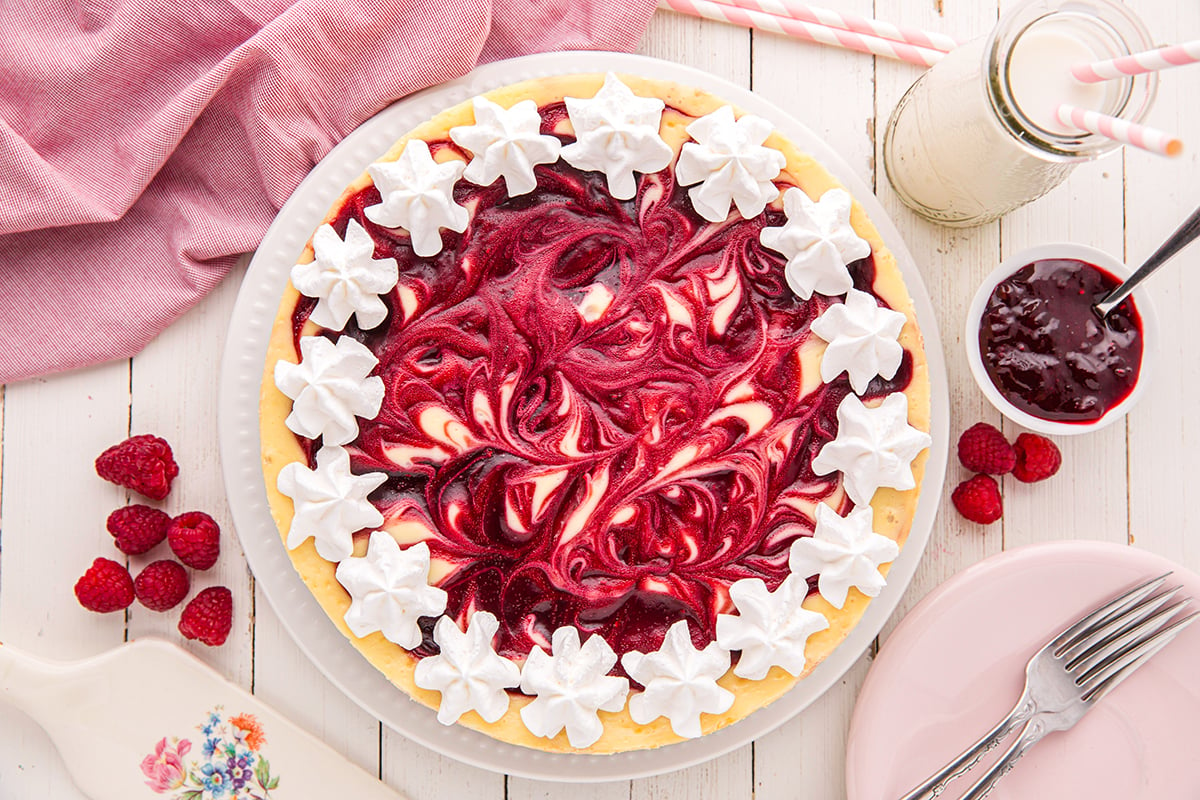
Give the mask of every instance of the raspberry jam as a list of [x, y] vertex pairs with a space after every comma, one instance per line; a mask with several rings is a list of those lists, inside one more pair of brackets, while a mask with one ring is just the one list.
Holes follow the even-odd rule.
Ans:
[[995, 386], [1014, 407], [1041, 419], [1069, 423], [1089, 423], [1099, 419], [1131, 393], [1137, 381], [1143, 350], [1141, 319], [1132, 301], [1127, 299], [1102, 320], [1092, 307], [1120, 283], [1119, 279], [1093, 264], [1073, 259], [1047, 259], [1030, 263], [996, 286], [984, 307], [979, 333], [979, 344], [984, 367]]
[[[785, 221], [779, 210], [713, 225], [698, 217], [670, 169], [640, 177], [638, 195], [625, 202], [610, 197], [603, 174], [578, 171], [562, 161], [536, 167], [537, 189], [508, 199], [503, 181], [481, 187], [460, 180], [454, 199], [473, 213], [465, 233], [443, 232], [444, 250], [432, 258], [415, 257], [406, 234], [373, 225], [362, 210], [380, 200], [373, 185], [347, 197], [332, 225], [340, 236], [353, 217], [375, 238], [376, 258], [395, 257], [400, 267], [400, 283], [386, 298], [390, 316], [375, 330], [345, 329], [376, 353], [386, 393], [377, 419], [360, 421], [360, 435], [349, 447], [354, 472], [383, 471], [390, 477], [371, 497], [392, 529], [423, 530], [438, 569], [435, 581], [449, 593], [446, 613], [462, 623], [472, 610], [490, 610], [501, 622], [495, 645], [500, 655], [520, 660], [536, 645], [549, 649], [552, 631], [567, 624], [604, 637], [617, 653], [657, 650], [670, 624], [685, 618], [698, 647], [714, 640], [716, 615], [733, 611], [727, 588], [738, 579], [758, 577], [774, 590], [786, 578], [790, 543], [813, 532], [812, 507], [837, 491], [838, 475], [815, 476], [811, 459], [837, 431], [836, 409], [851, 388], [845, 375], [825, 385], [803, 359], [812, 321], [837, 298], [796, 299], [783, 280], [783, 257], [760, 246], [759, 232]], [[912, 356], [907, 352], [895, 378], [872, 382], [867, 398], [904, 390], [912, 376]], [[870, 292], [876, 270], [871, 256], [849, 265], [857, 289]], [[424, 620], [425, 642], [413, 653], [419, 657], [436, 653], [431, 620]], [[297, 336], [314, 304], [301, 298], [292, 319]], [[542, 109], [544, 134], [563, 116], [560, 104]], [[455, 145], [431, 141], [433, 152]]]

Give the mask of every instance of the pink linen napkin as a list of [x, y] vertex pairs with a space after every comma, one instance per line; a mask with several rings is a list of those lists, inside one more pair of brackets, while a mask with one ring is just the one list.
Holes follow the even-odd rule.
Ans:
[[5, 0], [0, 3], [0, 384], [133, 355], [220, 281], [238, 255], [254, 249], [279, 208], [316, 162], [356, 126], [399, 97], [465, 73], [479, 63], [540, 51], [576, 49], [634, 49], [655, 6], [652, 0], [186, 0]]

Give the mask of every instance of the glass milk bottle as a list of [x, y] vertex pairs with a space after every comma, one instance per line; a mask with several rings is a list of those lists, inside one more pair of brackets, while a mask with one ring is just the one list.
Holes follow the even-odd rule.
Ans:
[[1158, 81], [1154, 73], [1089, 84], [1076, 81], [1068, 70], [1075, 63], [1109, 58], [1154, 47], [1144, 27], [1123, 5], [1105, 0], [1034, 0], [1020, 4], [1001, 17], [991, 34], [954, 50], [922, 76], [906, 93], [891, 115], [883, 141], [885, 172], [902, 201], [922, 215], [945, 225], [968, 226], [989, 222], [1042, 195], [1064, 180], [1077, 163], [1096, 158], [1121, 146], [1114, 141], [1065, 126], [1056, 119], [1057, 104], [1066, 103], [1139, 122], [1149, 110]]

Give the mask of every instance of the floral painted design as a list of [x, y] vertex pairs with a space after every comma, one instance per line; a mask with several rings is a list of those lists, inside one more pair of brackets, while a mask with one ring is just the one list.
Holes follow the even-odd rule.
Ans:
[[163, 738], [143, 760], [141, 766], [147, 785], [158, 794], [171, 794], [171, 800], [270, 800], [272, 790], [279, 786], [279, 778], [271, 774], [269, 761], [262, 752], [267, 737], [255, 715], [243, 713], [227, 718], [219, 706], [210, 713], [205, 722], [197, 727], [200, 733], [200, 758], [185, 759], [194, 749], [189, 739]]

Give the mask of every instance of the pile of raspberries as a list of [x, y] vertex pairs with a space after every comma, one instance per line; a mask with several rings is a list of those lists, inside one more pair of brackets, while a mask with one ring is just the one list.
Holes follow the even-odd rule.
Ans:
[[[186, 567], [200, 571], [208, 570], [217, 562], [220, 551], [220, 528], [210, 515], [199, 511], [186, 512], [173, 518], [159, 508], [137, 503], [112, 511], [106, 522], [117, 549], [129, 557], [147, 554], [165, 540], [176, 559], [157, 559], [143, 568], [134, 579], [126, 565], [108, 558], [98, 557], [73, 587], [81, 606], [96, 613], [111, 613], [129, 608], [135, 598], [150, 611], [165, 612], [177, 606], [186, 598], [192, 585]], [[98, 476], [156, 501], [165, 499], [179, 470], [168, 442], [153, 435], [137, 435], [106, 450], [94, 462]], [[177, 628], [184, 636], [214, 647], [225, 643], [232, 626], [232, 594], [225, 586], [202, 589], [184, 608]]]
[[982, 524], [990, 524], [1000, 519], [1004, 510], [998, 482], [991, 476], [1011, 473], [1018, 481], [1030, 483], [1047, 479], [1056, 473], [1061, 465], [1062, 457], [1059, 448], [1046, 437], [1030, 433], [1021, 433], [1011, 445], [998, 429], [988, 423], [980, 422], [964, 431], [958, 442], [958, 457], [965, 468], [978, 474], [959, 484], [954, 490], [951, 497], [953, 505], [966, 519]]

